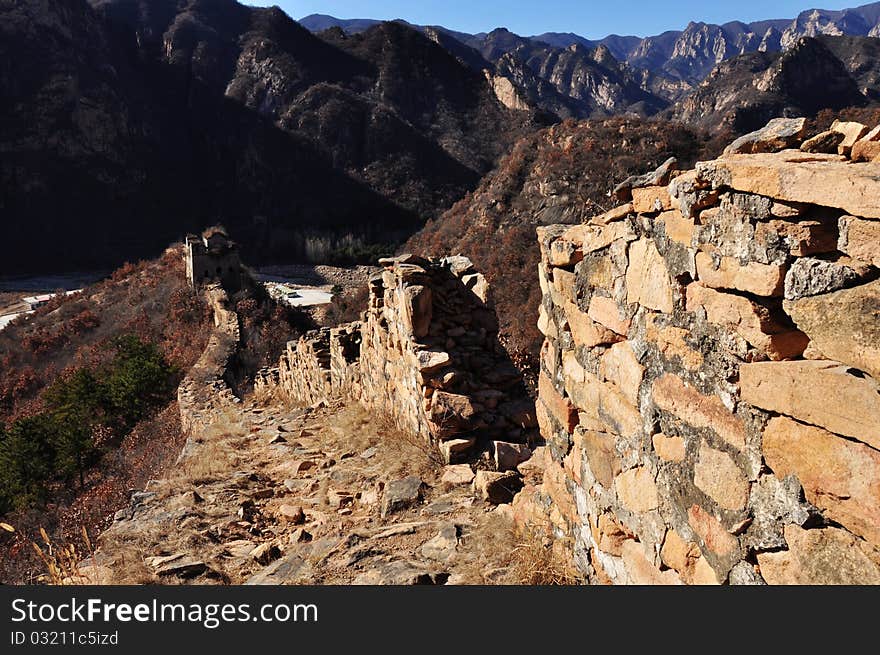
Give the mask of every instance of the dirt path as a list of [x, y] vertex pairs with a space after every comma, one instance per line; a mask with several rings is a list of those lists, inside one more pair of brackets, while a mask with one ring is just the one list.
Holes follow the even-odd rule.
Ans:
[[84, 569], [93, 580], [120, 583], [160, 582], [170, 584], [517, 584], [519, 546], [506, 513], [476, 498], [470, 487], [470, 468], [445, 468], [421, 443], [377, 422], [358, 405], [339, 405], [302, 409], [244, 404], [234, 416], [204, 432], [199, 441], [190, 443], [172, 478], [150, 482], [146, 491], [134, 494], [131, 507], [118, 513], [116, 522], [101, 538], [97, 567]]

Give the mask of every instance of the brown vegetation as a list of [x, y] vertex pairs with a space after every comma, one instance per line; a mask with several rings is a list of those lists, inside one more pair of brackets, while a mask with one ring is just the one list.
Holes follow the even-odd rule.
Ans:
[[611, 189], [628, 176], [652, 170], [670, 156], [676, 156], [683, 166], [715, 154], [727, 140], [698, 134], [684, 125], [625, 117], [599, 121], [568, 121], [523, 138], [476, 190], [455, 205], [440, 218], [431, 222], [406, 244], [407, 251], [434, 256], [460, 253], [470, 258], [491, 283], [501, 325], [501, 339], [520, 367], [535, 361], [541, 340], [536, 328], [537, 309], [540, 298], [536, 272], [539, 256], [534, 228], [544, 223], [579, 223], [612, 207]]

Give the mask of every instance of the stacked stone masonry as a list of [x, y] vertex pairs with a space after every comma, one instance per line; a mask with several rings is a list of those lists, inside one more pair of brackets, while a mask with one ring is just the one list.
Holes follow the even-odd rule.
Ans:
[[496, 316], [489, 300], [487, 282], [464, 256], [430, 260], [410, 255], [380, 261], [385, 270], [369, 281], [369, 305], [361, 321], [335, 328], [316, 331], [288, 344], [277, 368], [262, 370], [255, 383], [257, 394], [277, 394], [292, 402], [312, 404], [344, 396], [357, 399], [375, 414], [389, 416], [400, 429], [437, 445], [448, 462], [464, 460], [489, 441], [510, 444], [526, 443], [538, 435], [533, 402], [527, 397], [520, 374], [498, 342]]
[[538, 326], [544, 335], [537, 412], [545, 446], [530, 465], [541, 471], [514, 501], [514, 514], [521, 523], [548, 530], [570, 547], [578, 570], [591, 582], [622, 584], [861, 584], [880, 583], [880, 178], [880, 161], [853, 161], [846, 154], [874, 151], [856, 139], [843, 154], [832, 152], [805, 152], [789, 141], [775, 145], [757, 134], [736, 144], [716, 161], [697, 163], [696, 170], [645, 176], [652, 186], [617, 187], [622, 206], [583, 225], [542, 227], [538, 230], [542, 259], [538, 272], [543, 295]]
[[218, 416], [240, 402], [225, 380], [227, 368], [236, 352], [241, 337], [237, 313], [229, 309], [227, 294], [219, 284], [211, 284], [204, 289], [204, 295], [213, 315], [214, 327], [205, 350], [178, 387], [178, 403], [183, 431], [188, 434], [198, 433], [216, 420]]

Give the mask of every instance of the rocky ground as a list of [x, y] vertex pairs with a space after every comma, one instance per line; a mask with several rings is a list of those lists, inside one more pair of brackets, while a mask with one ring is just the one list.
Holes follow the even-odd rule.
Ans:
[[304, 408], [245, 404], [226, 421], [209, 429], [189, 444], [171, 477], [149, 483], [145, 491], [133, 494], [131, 506], [119, 512], [114, 525], [101, 537], [98, 555], [80, 568], [89, 581], [118, 583], [215, 584], [507, 584], [532, 581], [542, 560], [541, 545], [526, 543], [515, 536], [507, 505], [496, 506], [480, 499], [472, 489], [473, 471], [469, 465], [445, 466], [422, 443], [376, 421], [358, 405], [341, 403]]

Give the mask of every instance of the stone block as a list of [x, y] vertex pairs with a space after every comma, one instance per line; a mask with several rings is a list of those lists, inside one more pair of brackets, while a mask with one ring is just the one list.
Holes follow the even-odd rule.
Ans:
[[659, 497], [653, 474], [645, 467], [638, 467], [619, 474], [614, 481], [614, 487], [619, 501], [624, 508], [634, 513], [642, 513], [657, 509], [659, 505]]
[[686, 447], [684, 439], [678, 436], [667, 436], [662, 433], [659, 433], [652, 436], [652, 444], [657, 455], [662, 460], [668, 462], [680, 462], [684, 460], [686, 453]]
[[588, 316], [596, 322], [602, 325], [616, 333], [623, 336], [627, 335], [630, 325], [630, 320], [622, 315], [621, 309], [613, 299], [595, 294], [591, 298], [588, 311]]
[[872, 379], [851, 374], [848, 368], [837, 362], [819, 361], [766, 362], [743, 364], [740, 368], [740, 381], [742, 400], [756, 407], [795, 418], [799, 420], [860, 441], [880, 450], [880, 386]]
[[700, 308], [705, 309], [708, 322], [732, 329], [751, 345], [765, 354], [771, 359], [778, 360], [800, 356], [810, 340], [801, 332], [787, 327], [773, 319], [768, 309], [745, 297], [710, 289], [698, 283], [691, 283], [687, 288], [687, 310], [692, 312]]
[[[850, 216], [842, 216], [839, 220], [839, 238], [837, 247], [840, 251], [853, 258], [871, 263], [876, 267], [880, 267], [880, 221], [869, 221]], [[879, 147], [880, 142], [875, 142]]]
[[700, 444], [697, 462], [694, 466], [694, 485], [704, 492], [722, 508], [729, 510], [741, 510], [745, 508], [749, 495], [749, 483], [743, 472], [736, 463], [727, 453], [712, 448], [704, 442]]
[[740, 450], [745, 447], [746, 431], [741, 419], [731, 412], [719, 398], [702, 394], [694, 388], [685, 384], [681, 379], [671, 374], [667, 374], [654, 381], [652, 389], [652, 398], [657, 407], [674, 415], [695, 428], [711, 429], [723, 440]]
[[704, 286], [717, 289], [728, 289], [737, 290], [760, 296], [782, 296], [786, 270], [784, 266], [751, 262], [742, 266], [737, 259], [730, 257], [721, 257], [717, 269], [712, 257], [707, 252], [697, 252], [696, 257], [697, 278]]
[[821, 510], [823, 514], [874, 545], [880, 547], [880, 452], [860, 443], [849, 441], [820, 428], [802, 424], [786, 417], [773, 417], [768, 424], [763, 434], [763, 452], [766, 463], [778, 477], [795, 474], [803, 487], [807, 500]]
[[880, 280], [856, 287], [782, 303], [785, 311], [791, 316], [798, 328], [808, 335], [818, 349], [827, 357], [844, 363], [870, 374], [876, 379], [880, 378]]
[[613, 345], [602, 356], [600, 362], [600, 375], [607, 381], [611, 382], [617, 386], [626, 398], [633, 406], [637, 407], [639, 403], [639, 389], [644, 376], [645, 368], [639, 362], [634, 353], [631, 345], [627, 340]]
[[866, 544], [844, 530], [832, 528], [806, 530], [794, 525], [787, 525], [784, 530], [788, 551], [758, 553], [757, 557], [762, 576], [770, 585], [852, 585], [856, 586], [880, 584], [880, 569], [877, 552], [870, 549]]
[[642, 239], [630, 245], [629, 254], [629, 263], [626, 274], [627, 296], [627, 302], [631, 304], [639, 304], [648, 308], [665, 313], [672, 313], [674, 309], [673, 298], [673, 286], [665, 262], [653, 242], [647, 239]]
[[656, 213], [672, 209], [671, 201], [668, 190], [665, 186], [651, 186], [632, 189], [632, 202], [633, 210], [637, 213]]

